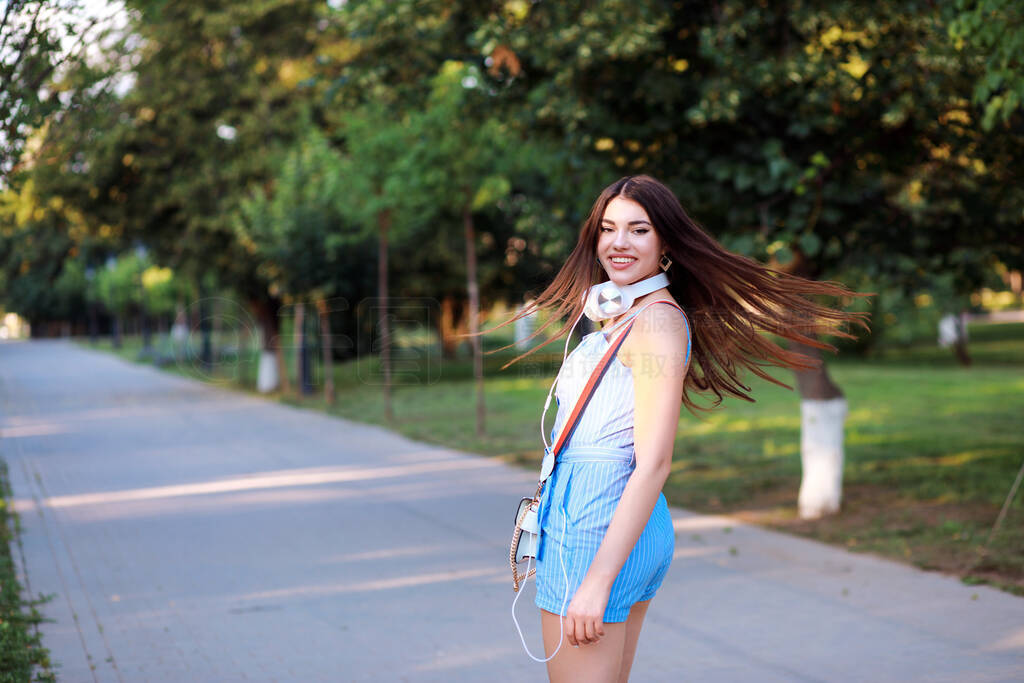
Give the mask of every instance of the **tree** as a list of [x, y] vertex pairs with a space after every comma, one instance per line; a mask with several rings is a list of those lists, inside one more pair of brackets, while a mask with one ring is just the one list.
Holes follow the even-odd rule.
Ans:
[[427, 107], [413, 119], [412, 127], [419, 133], [420, 143], [410, 149], [409, 167], [424, 189], [423, 195], [432, 197], [437, 213], [446, 212], [461, 219], [463, 229], [469, 328], [473, 348], [474, 372], [477, 387], [476, 432], [481, 436], [485, 430], [485, 406], [481, 339], [479, 335], [480, 296], [477, 269], [477, 242], [474, 213], [493, 206], [508, 194], [511, 186], [507, 172], [507, 162], [514, 138], [508, 126], [499, 120], [481, 115], [487, 108], [482, 104], [473, 102], [474, 97], [487, 98], [477, 88], [481, 81], [479, 71], [471, 66], [455, 61], [445, 63], [432, 81], [433, 89]]
[[[341, 157], [315, 127], [309, 126], [303, 138], [283, 157], [274, 180], [265, 188], [257, 186], [251, 197], [242, 203], [236, 229], [240, 241], [270, 286], [294, 303], [298, 318], [306, 300], [312, 300], [317, 310], [322, 338], [326, 401], [333, 402], [333, 381], [332, 360], [335, 347], [331, 336], [329, 300], [340, 295], [355, 296], [368, 288], [365, 263], [368, 250], [367, 240], [344, 215], [353, 198]], [[301, 342], [296, 356], [303, 358]], [[298, 376], [302, 382], [303, 370], [300, 365]]]
[[958, 0], [955, 4], [957, 12], [949, 23], [948, 31], [957, 49], [968, 53], [968, 58], [983, 62], [982, 77], [976, 81], [973, 91], [973, 102], [983, 110], [982, 127], [990, 132], [998, 122], [1008, 122], [1024, 105], [1024, 63], [1021, 58], [1024, 47], [1024, 17], [1018, 4], [1012, 0]]
[[338, 176], [344, 179], [346, 192], [337, 198], [339, 208], [351, 223], [362, 227], [362, 238], [375, 236], [377, 243], [377, 287], [376, 324], [383, 380], [384, 415], [387, 420], [393, 420], [392, 334], [389, 259], [393, 239], [402, 242], [410, 239], [416, 226], [424, 221], [418, 214], [417, 206], [426, 206], [430, 203], [422, 194], [418, 195], [415, 180], [409, 175], [416, 170], [408, 168], [407, 153], [415, 140], [407, 119], [397, 118], [389, 112], [387, 103], [365, 104], [349, 110], [336, 122], [336, 134], [343, 140], [344, 155]]
[[[584, 5], [510, 3], [478, 28], [473, 39], [481, 53], [519, 66], [489, 74], [490, 83], [521, 103], [521, 117], [532, 129], [556, 131], [569, 147], [602, 153], [606, 177], [646, 171], [667, 181], [688, 208], [730, 248], [815, 280], [859, 271], [867, 282], [894, 281], [913, 286], [933, 274], [954, 272], [966, 288], [1014, 241], [1013, 208], [1021, 205], [1015, 183], [1005, 181], [1022, 138], [1018, 135], [984, 136], [977, 125], [978, 117], [964, 97], [979, 74], [975, 64], [959, 57], [947, 38], [948, 9], [921, 2], [761, 4], [716, 1], [681, 4], [607, 1]], [[827, 476], [805, 475], [806, 480], [840, 482], [844, 397], [823, 364], [821, 371], [797, 375], [807, 425], [825, 425], [818, 437], [805, 431], [804, 456], [808, 464], [822, 460], [812, 454], [828, 452]], [[839, 487], [807, 485], [801, 512], [810, 517], [838, 509]]]
[[51, 81], [62, 67], [81, 56], [81, 47], [96, 39], [103, 22], [97, 17], [88, 17], [79, 0], [8, 0], [0, 14], [0, 177], [5, 178], [18, 167], [28, 136], [41, 126], [50, 114], [62, 107], [61, 92], [53, 87]]
[[273, 175], [272, 160], [299, 135], [310, 95], [300, 84], [313, 59], [318, 13], [324, 10], [319, 3], [279, 0], [256, 4], [213, 1], [198, 3], [157, 3], [142, 1], [128, 3], [132, 12], [128, 35], [110, 53], [106, 62], [126, 70], [131, 86], [127, 91], [75, 89], [79, 104], [50, 119], [40, 153], [51, 167], [66, 172], [55, 174], [52, 190], [82, 211], [92, 231], [116, 231], [127, 244], [144, 244], [159, 262], [169, 265], [186, 280], [201, 282], [214, 273], [219, 284], [242, 294], [260, 320], [265, 347], [272, 350], [279, 342], [278, 309], [280, 302], [236, 238], [234, 226], [240, 203], [253, 184], [265, 182]]
[[17, 188], [8, 188], [0, 192], [0, 296], [6, 309], [17, 312], [30, 322], [34, 335], [54, 334], [54, 324], [68, 332], [71, 325], [83, 322], [88, 305], [88, 271], [92, 265], [102, 260], [114, 246], [114, 240], [90, 237], [84, 227], [82, 215], [58, 197], [40, 196], [33, 178], [28, 176]]
[[164, 332], [166, 320], [175, 315], [180, 301], [184, 294], [184, 288], [175, 276], [172, 269], [148, 263], [140, 276], [142, 288], [141, 296], [143, 347], [140, 357], [151, 358], [155, 357], [152, 347], [152, 322], [156, 319], [159, 331]]
[[144, 298], [142, 275], [148, 266], [144, 256], [137, 252], [129, 252], [109, 260], [105, 267], [99, 270], [96, 277], [96, 288], [99, 299], [114, 316], [113, 343], [114, 348], [121, 348], [125, 322], [128, 317], [141, 312]]

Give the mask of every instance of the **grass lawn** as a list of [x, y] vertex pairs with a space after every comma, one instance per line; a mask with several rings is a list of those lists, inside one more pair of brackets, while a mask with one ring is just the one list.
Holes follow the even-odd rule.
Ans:
[[[883, 350], [866, 359], [840, 357], [829, 361], [830, 371], [848, 398], [843, 512], [818, 521], [802, 521], [795, 514], [800, 475], [800, 410], [796, 393], [751, 377], [756, 404], [730, 399], [722, 408], [699, 418], [684, 411], [678, 428], [673, 469], [664, 491], [670, 503], [701, 512], [728, 513], [751, 522], [958, 575], [968, 582], [987, 582], [1024, 595], [1024, 491], [1018, 494], [1000, 530], [985, 547], [989, 532], [1024, 457], [1024, 323], [971, 327], [972, 367], [960, 367], [949, 350], [936, 349], [930, 342], [914, 347]], [[540, 410], [561, 353], [544, 353], [499, 372], [508, 352], [486, 357], [487, 434], [479, 438], [474, 433], [475, 398], [469, 359], [446, 360], [409, 348], [398, 355], [400, 384], [394, 392], [395, 429], [411, 438], [504, 459], [534, 469], [540, 462]], [[376, 359], [366, 358], [336, 367], [337, 402], [328, 408], [320, 397], [283, 399], [354, 420], [386, 424]], [[254, 357], [223, 362], [213, 380], [250, 388], [254, 382]], [[168, 367], [184, 374], [204, 376], [188, 363]], [[119, 352], [129, 359], [137, 354], [138, 342], [134, 340]], [[792, 375], [780, 370], [775, 376], [790, 384]]]
[[30, 681], [55, 681], [50, 667], [48, 650], [41, 645], [41, 639], [36, 627], [42, 619], [35, 608], [38, 602], [25, 602], [21, 597], [22, 589], [17, 579], [12, 553], [17, 551], [17, 518], [9, 507], [11, 495], [7, 478], [6, 466], [0, 460], [0, 683], [26, 683]]

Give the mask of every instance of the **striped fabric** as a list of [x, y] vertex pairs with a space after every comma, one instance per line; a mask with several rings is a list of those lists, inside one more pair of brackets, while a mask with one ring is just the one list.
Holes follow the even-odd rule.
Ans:
[[[627, 482], [635, 467], [633, 443], [633, 416], [634, 396], [631, 370], [614, 358], [585, 410], [542, 494], [539, 517], [542, 530], [537, 562], [537, 593], [535, 604], [545, 610], [564, 615], [568, 603], [584, 577], [600, 545]], [[660, 495], [650, 519], [615, 581], [604, 617], [606, 624], [625, 621], [633, 603], [653, 597], [669, 566], [674, 549], [674, 531], [664, 495]], [[655, 301], [645, 305], [628, 318], [605, 330], [586, 335], [564, 363], [555, 392], [559, 407], [551, 438], [555, 442], [590, 374], [608, 347], [607, 334], [610, 338], [626, 323]], [[562, 561], [568, 576], [568, 587], [562, 572]]]
[[[615, 358], [611, 363], [580, 419], [569, 446], [590, 445], [618, 448], [631, 447], [633, 443], [633, 415], [634, 397], [632, 371]], [[633, 314], [605, 330], [599, 330], [585, 336], [567, 358], [561, 370], [555, 392], [558, 410], [551, 434], [551, 443], [555, 442], [592, 371], [608, 347], [609, 341], [622, 326], [649, 306], [660, 302], [654, 301], [644, 305]], [[690, 354], [689, 333], [686, 361]]]

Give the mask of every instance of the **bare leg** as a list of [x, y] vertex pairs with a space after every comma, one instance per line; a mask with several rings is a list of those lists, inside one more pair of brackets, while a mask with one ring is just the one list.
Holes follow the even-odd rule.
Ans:
[[[621, 668], [626, 634], [626, 622], [621, 623], [604, 624], [605, 636], [595, 643], [580, 646], [576, 649], [563, 639], [562, 646], [557, 655], [547, 663], [549, 679], [552, 683], [616, 683]], [[558, 647], [561, 616], [541, 609], [543, 635], [547, 657]]]
[[628, 683], [631, 668], [637, 648], [638, 640], [646, 613], [650, 605], [651, 600], [645, 600], [633, 604], [626, 622], [624, 649], [617, 683]]

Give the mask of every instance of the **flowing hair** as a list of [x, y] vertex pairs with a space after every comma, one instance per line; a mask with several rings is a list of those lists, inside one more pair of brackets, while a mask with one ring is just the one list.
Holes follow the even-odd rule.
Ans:
[[[691, 412], [708, 409], [693, 402], [691, 392], [715, 395], [711, 408], [719, 406], [726, 395], [755, 402], [739, 375], [745, 368], [765, 380], [787, 388], [793, 388], [769, 375], [763, 368], [775, 366], [796, 370], [812, 370], [821, 366], [821, 360], [782, 347], [760, 332], [766, 332], [803, 345], [836, 351], [835, 347], [816, 338], [818, 334], [853, 339], [857, 337], [845, 330], [850, 322], [868, 330], [868, 313], [842, 311], [817, 302], [811, 296], [863, 297], [871, 294], [853, 292], [840, 283], [815, 281], [786, 273], [726, 250], [689, 217], [674, 194], [665, 185], [648, 175], [625, 176], [603, 190], [582, 227], [576, 245], [555, 278], [532, 303], [489, 332], [543, 310], [554, 311], [547, 321], [527, 338], [531, 340], [564, 316], [573, 321], [582, 312], [584, 292], [609, 279], [596, 258], [599, 230], [608, 202], [619, 196], [636, 202], [645, 209], [671, 261], [669, 291], [689, 317], [692, 349], [690, 367], [684, 381], [682, 401]], [[505, 364], [503, 369], [569, 333], [567, 324], [557, 334]]]

